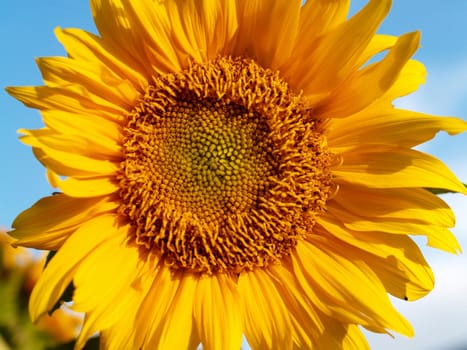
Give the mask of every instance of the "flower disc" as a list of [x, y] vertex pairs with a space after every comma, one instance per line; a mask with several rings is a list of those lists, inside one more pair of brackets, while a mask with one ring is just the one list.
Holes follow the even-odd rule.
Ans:
[[329, 194], [330, 178], [328, 169], [331, 158], [323, 141], [319, 121], [313, 120], [312, 111], [306, 108], [301, 99], [290, 92], [286, 83], [270, 71], [261, 68], [251, 60], [243, 59], [220, 58], [210, 63], [192, 65], [188, 71], [155, 77], [143, 98], [129, 116], [124, 139], [125, 160], [122, 164], [119, 193], [122, 199], [120, 212], [131, 226], [131, 238], [148, 253], [163, 257], [173, 269], [186, 268], [193, 272], [239, 272], [267, 265], [288, 255], [297, 242], [298, 237], [311, 229]]

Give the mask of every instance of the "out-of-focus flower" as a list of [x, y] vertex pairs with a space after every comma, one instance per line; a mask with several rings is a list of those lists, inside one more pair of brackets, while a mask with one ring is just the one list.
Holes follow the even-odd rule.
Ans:
[[1, 264], [3, 273], [7, 273], [13, 270], [21, 270], [25, 273], [28, 273], [29, 268], [37, 263], [37, 259], [34, 259], [29, 249], [23, 247], [19, 247], [15, 248], [10, 245], [14, 240], [6, 234], [6, 230], [0, 229], [0, 248], [2, 252], [1, 257]]
[[3, 346], [15, 349], [43, 349], [46, 345], [50, 350], [55, 344], [69, 342], [76, 338], [82, 323], [82, 317], [72, 312], [65, 307], [58, 308], [52, 315], [44, 315], [39, 321], [37, 326], [33, 326], [28, 316], [27, 305], [31, 292], [43, 269], [45, 261], [45, 254], [33, 253], [31, 249], [20, 247], [15, 248], [11, 246], [13, 239], [0, 229], [0, 298], [1, 302], [0, 309], [0, 336], [3, 341]]
[[[427, 189], [433, 188], [465, 193], [466, 189], [441, 161], [411, 148], [432, 138], [439, 130], [454, 134], [467, 131], [467, 124], [460, 119], [439, 117], [393, 108], [393, 99], [415, 91], [425, 78], [424, 66], [410, 58], [419, 46], [419, 33], [413, 32], [398, 37], [375, 34], [391, 5], [389, 0], [373, 0], [352, 18], [347, 18], [349, 0], [286, 0], [203, 0], [197, 1], [91, 0], [92, 9], [99, 36], [75, 28], [55, 31], [69, 56], [38, 59], [45, 86], [8, 88], [9, 93], [28, 106], [40, 110], [46, 127], [39, 130], [22, 130], [22, 141], [32, 147], [37, 158], [46, 166], [51, 184], [63, 193], [42, 199], [17, 217], [12, 234], [19, 245], [57, 251], [31, 295], [31, 315], [36, 320], [53, 308], [71, 281], [75, 287], [72, 309], [87, 313], [77, 348], [99, 330], [103, 349], [194, 349], [202, 342], [204, 349], [238, 350], [243, 332], [253, 349], [365, 349], [368, 345], [358, 326], [380, 333], [395, 331], [410, 336], [414, 333], [409, 323], [394, 309], [386, 293], [409, 300], [419, 299], [433, 289], [433, 274], [410, 234], [425, 235], [431, 246], [455, 253], [461, 248], [449, 230], [455, 223], [449, 206]], [[386, 52], [379, 62], [374, 56]]]

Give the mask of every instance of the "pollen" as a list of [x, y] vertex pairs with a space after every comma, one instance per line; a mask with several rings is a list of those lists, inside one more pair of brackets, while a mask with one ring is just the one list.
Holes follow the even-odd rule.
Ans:
[[333, 188], [329, 169], [333, 158], [327, 149], [321, 121], [313, 116], [313, 112], [299, 94], [293, 94], [277, 72], [263, 69], [250, 59], [222, 57], [208, 63], [194, 64], [184, 71], [155, 77], [139, 102], [127, 117], [122, 146], [125, 156], [118, 179], [120, 187], [121, 204], [118, 210], [122, 220], [130, 226], [129, 241], [139, 246], [144, 255], [157, 257], [174, 270], [186, 270], [208, 274], [219, 273], [238, 273], [258, 267], [265, 267], [290, 254], [299, 240], [311, 233], [317, 216], [325, 210], [325, 204]]

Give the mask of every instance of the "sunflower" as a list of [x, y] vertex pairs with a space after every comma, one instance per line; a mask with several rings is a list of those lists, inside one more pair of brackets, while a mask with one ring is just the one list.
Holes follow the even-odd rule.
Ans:
[[467, 130], [467, 122], [451, 117], [440, 117], [394, 108], [391, 101], [416, 90], [426, 77], [423, 65], [411, 58], [419, 45], [418, 31], [397, 37], [375, 33], [390, 8], [390, 0], [373, 0], [352, 17], [347, 19], [350, 0], [275, 0], [192, 0], [91, 0], [91, 8], [99, 35], [76, 29], [55, 30], [69, 57], [38, 58], [45, 86], [8, 88], [8, 92], [27, 106], [41, 111], [45, 127], [38, 130], [21, 130], [22, 138], [47, 170], [49, 181], [61, 194], [43, 198], [18, 216], [12, 227], [16, 245], [56, 251], [31, 295], [30, 312], [35, 321], [52, 309], [71, 282], [75, 288], [71, 308], [87, 315], [76, 348], [82, 348], [89, 337], [99, 331], [102, 349], [194, 349], [201, 343], [206, 350], [239, 349], [243, 333], [253, 349], [362, 349], [369, 348], [359, 326], [380, 334], [394, 331], [411, 337], [414, 331], [392, 305], [387, 293], [405, 300], [419, 299], [433, 289], [433, 274], [411, 235], [427, 236], [428, 245], [454, 253], [461, 249], [449, 229], [455, 222], [450, 209], [430, 188], [467, 194], [466, 188], [440, 160], [412, 148], [443, 130], [453, 135]]

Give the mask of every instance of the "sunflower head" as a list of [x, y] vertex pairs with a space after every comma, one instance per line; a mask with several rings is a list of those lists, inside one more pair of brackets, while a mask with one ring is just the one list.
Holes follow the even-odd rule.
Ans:
[[[420, 298], [433, 288], [432, 272], [410, 235], [425, 235], [431, 246], [455, 253], [461, 248], [449, 230], [455, 222], [450, 208], [427, 188], [467, 193], [465, 187], [442, 162], [413, 148], [444, 130], [453, 135], [467, 130], [467, 123], [459, 119], [433, 116], [394, 108], [392, 101], [417, 89], [426, 76], [423, 66], [411, 58], [420, 43], [418, 31], [397, 37], [375, 33], [390, 7], [390, 0], [373, 0], [352, 17], [348, 18], [349, 0], [268, 1], [91, 0], [98, 35], [73, 28], [55, 31], [69, 56], [38, 59], [45, 86], [13, 88], [7, 90], [26, 105], [40, 110], [45, 126], [39, 130], [22, 130], [23, 138], [46, 168], [50, 182], [61, 194], [43, 198], [14, 221], [15, 244], [57, 251], [34, 290], [29, 306], [34, 320], [53, 308], [71, 281], [75, 287], [72, 307], [87, 314], [77, 347], [83, 347], [88, 337], [99, 330], [103, 349], [195, 349], [201, 342], [206, 349], [239, 349], [243, 333], [253, 349], [363, 349], [369, 347], [358, 327], [385, 334], [392, 330], [411, 336], [411, 325], [393, 308], [387, 294], [408, 300]], [[383, 52], [380, 61], [372, 57]]]

